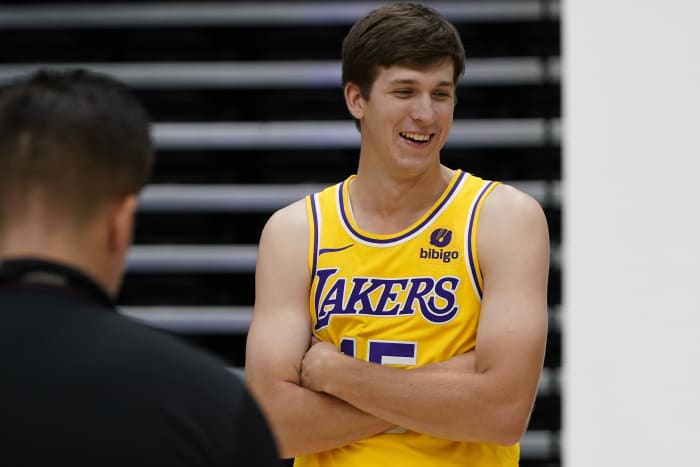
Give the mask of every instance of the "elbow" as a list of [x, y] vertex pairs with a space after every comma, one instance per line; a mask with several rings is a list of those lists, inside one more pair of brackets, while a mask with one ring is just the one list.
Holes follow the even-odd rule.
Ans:
[[503, 411], [493, 425], [491, 431], [488, 435], [488, 441], [501, 445], [508, 446], [518, 443], [526, 431], [529, 420], [529, 411], [515, 410]]
[[493, 392], [499, 396], [490, 399], [486, 406], [490, 408], [485, 411], [486, 419], [483, 441], [505, 446], [512, 446], [520, 441], [527, 429], [534, 403], [534, 395], [520, 391]]
[[497, 400], [483, 401], [482, 411], [475, 427], [476, 431], [471, 434], [470, 439], [460, 439], [460, 441], [473, 441], [497, 444], [504, 446], [510, 446], [519, 442], [526, 430], [529, 423], [529, 418], [532, 405], [521, 400], [498, 398]]
[[288, 410], [295, 405], [287, 403], [286, 391], [289, 384], [295, 384], [290, 382], [275, 383], [263, 380], [257, 381], [253, 378], [249, 379], [249, 388], [259, 407], [263, 413], [277, 445], [278, 452], [281, 458], [292, 458], [300, 453], [298, 430]]
[[278, 394], [274, 390], [275, 385], [270, 383], [270, 381], [263, 378], [257, 378], [246, 371], [246, 384], [251, 394], [256, 401], [259, 408], [266, 420], [268, 426], [274, 438], [281, 457], [284, 457], [289, 445], [287, 432], [284, 428], [283, 420], [280, 416], [280, 411], [275, 402], [278, 398]]
[[522, 423], [518, 420], [513, 421], [505, 421], [500, 425], [502, 425], [497, 432], [493, 433], [493, 442], [500, 445], [509, 446], [513, 445], [519, 442], [526, 430], [526, 424]]
[[452, 435], [442, 436], [449, 439], [462, 442], [473, 442], [490, 443], [505, 446], [510, 446], [519, 442], [526, 430], [528, 422], [528, 416], [523, 417], [511, 411], [501, 410], [494, 410], [489, 414], [484, 414], [480, 419], [478, 424], [467, 431], [463, 431], [464, 426], [456, 427]]
[[280, 458], [292, 458], [300, 454], [300, 449], [298, 431], [290, 418], [285, 415], [284, 408], [269, 402], [267, 403], [259, 404], [275, 441]]
[[299, 440], [297, 434], [294, 429], [294, 426], [284, 414], [283, 409], [273, 404], [259, 404], [265, 417], [269, 428], [274, 439], [280, 458], [292, 458], [299, 454]]
[[285, 423], [281, 419], [278, 424], [272, 427], [280, 458], [287, 459], [293, 458], [297, 456], [308, 454], [312, 452], [308, 447], [308, 440], [300, 436], [300, 431], [297, 426], [291, 423]]
[[278, 438], [277, 443], [280, 459], [289, 459], [293, 458], [298, 454], [290, 443], [286, 443], [282, 440]]

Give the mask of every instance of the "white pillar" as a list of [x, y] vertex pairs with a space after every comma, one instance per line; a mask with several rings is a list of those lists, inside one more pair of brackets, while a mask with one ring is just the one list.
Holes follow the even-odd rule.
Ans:
[[564, 188], [564, 381], [563, 449], [564, 467], [619, 466], [652, 467], [696, 467], [700, 465], [700, 307], [700, 41], [700, 0], [564, 0], [562, 5], [563, 59]]

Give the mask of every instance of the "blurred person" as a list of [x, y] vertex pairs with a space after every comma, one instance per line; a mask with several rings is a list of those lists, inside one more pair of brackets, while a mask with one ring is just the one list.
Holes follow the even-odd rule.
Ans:
[[246, 380], [269, 418], [284, 457], [296, 457], [294, 466], [516, 466], [519, 462], [519, 440], [527, 428], [543, 364], [547, 331], [548, 226], [542, 209], [534, 199], [512, 187], [443, 165], [439, 157], [452, 125], [457, 83], [464, 70], [465, 52], [456, 28], [432, 9], [413, 3], [393, 3], [372, 11], [352, 26], [342, 45], [344, 98], [361, 134], [358, 171], [341, 182], [275, 212], [264, 227], [259, 244], [254, 315], [247, 341]]
[[122, 279], [127, 251], [131, 242], [138, 194], [148, 179], [154, 159], [146, 111], [122, 83], [97, 73], [79, 69], [58, 71], [40, 70], [4, 88], [0, 95], [0, 375], [0, 464], [16, 466], [280, 466], [279, 456], [265, 419], [240, 378], [225, 368], [224, 362], [159, 331], [151, 329], [119, 314], [114, 301]]

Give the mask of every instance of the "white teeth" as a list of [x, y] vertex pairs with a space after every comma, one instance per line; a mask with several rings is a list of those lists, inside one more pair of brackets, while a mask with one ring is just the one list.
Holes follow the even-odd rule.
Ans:
[[428, 141], [430, 138], [430, 134], [422, 134], [411, 132], [401, 132], [400, 135], [409, 139], [417, 141]]

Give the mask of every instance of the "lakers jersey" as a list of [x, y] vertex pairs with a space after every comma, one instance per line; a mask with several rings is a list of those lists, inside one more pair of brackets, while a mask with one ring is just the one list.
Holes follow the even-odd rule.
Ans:
[[[476, 234], [480, 210], [484, 200], [496, 184], [457, 170], [444, 192], [432, 207], [410, 227], [396, 234], [378, 235], [361, 230], [353, 218], [349, 201], [348, 186], [353, 177], [306, 198], [310, 230], [309, 263], [311, 274], [310, 309], [313, 334], [321, 340], [333, 343], [345, 354], [374, 363], [408, 369], [445, 360], [474, 349], [483, 283], [476, 253]], [[402, 429], [395, 429], [343, 447], [296, 458], [295, 467], [318, 466], [471, 466], [518, 466], [519, 445], [507, 447], [488, 443], [454, 442]]]

